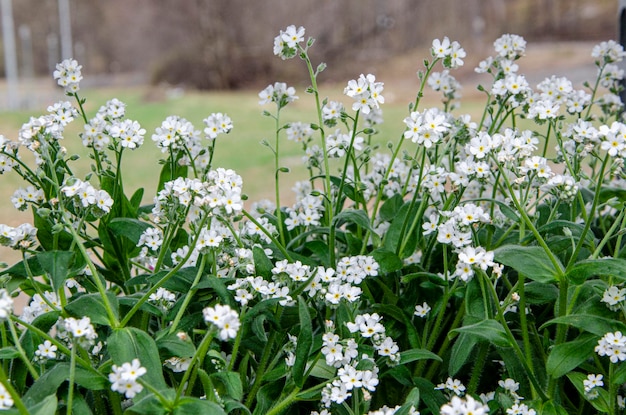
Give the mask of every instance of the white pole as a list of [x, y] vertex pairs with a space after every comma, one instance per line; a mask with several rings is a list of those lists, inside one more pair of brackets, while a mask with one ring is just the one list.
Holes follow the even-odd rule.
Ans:
[[58, 0], [59, 14], [60, 31], [61, 43], [61, 59], [66, 59], [73, 58], [72, 43], [70, 12], [69, 0]]
[[7, 105], [9, 110], [13, 110], [17, 109], [19, 105], [18, 101], [18, 75], [16, 51], [14, 27], [12, 8], [12, 0], [2, 0], [0, 4], [2, 16], [2, 30], [4, 42], [5, 72], [7, 87]]

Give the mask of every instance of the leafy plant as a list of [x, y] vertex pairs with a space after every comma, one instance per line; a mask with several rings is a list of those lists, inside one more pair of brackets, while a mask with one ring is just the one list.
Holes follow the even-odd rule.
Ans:
[[[494, 43], [496, 54], [482, 62], [477, 70], [492, 77], [481, 120], [454, 115], [459, 87], [449, 71], [463, 64], [465, 52], [457, 42], [435, 39], [398, 142], [377, 153], [372, 140], [382, 119], [384, 85], [369, 73], [348, 82], [344, 92], [352, 101], [347, 110], [342, 103], [321, 98], [317, 82], [326, 65], [312, 63], [304, 28], [289, 27], [276, 38], [273, 52], [282, 59], [301, 58], [310, 74], [309, 93], [316, 104], [315, 123], [282, 123], [281, 115], [297, 97], [294, 88], [278, 82], [259, 92], [260, 103], [274, 108], [263, 113], [275, 121], [275, 141], [263, 143], [274, 154], [274, 200], [247, 204], [240, 175], [214, 165], [213, 155], [220, 135], [229, 133], [234, 125], [228, 114], [210, 114], [202, 132], [182, 117], [169, 116], [151, 137], [164, 154], [153, 205], [142, 206], [143, 189], [127, 196], [123, 186], [122, 155], [143, 145], [146, 132], [137, 121], [126, 119], [124, 104], [113, 98], [89, 119], [79, 94], [81, 67], [71, 59], [59, 64], [54, 76], [76, 103], [60, 102], [22, 126], [17, 143], [1, 137], [0, 172], [14, 170], [29, 183], [11, 198], [17, 209], [32, 209], [33, 224], [0, 227], [0, 242], [21, 252], [24, 260], [2, 271], [0, 375], [0, 406], [10, 412], [41, 413], [59, 412], [153, 414], [220, 413], [281, 414], [550, 413], [623, 412], [622, 386], [626, 380], [625, 294], [623, 158], [626, 154], [626, 126], [621, 122], [620, 81], [624, 73], [615, 65], [625, 54], [616, 42], [602, 42], [593, 51], [599, 75], [594, 84], [576, 91], [566, 78], [549, 77], [533, 90], [514, 63], [524, 55], [525, 40], [506, 34]], [[309, 180], [297, 185], [294, 205], [284, 206], [280, 178], [290, 170], [282, 165], [280, 146], [286, 137], [302, 144]], [[75, 118], [84, 121], [83, 144], [91, 150], [91, 173], [80, 179], [72, 172], [76, 157], [67, 154], [62, 145], [64, 127]], [[419, 109], [425, 87], [443, 92], [443, 108]], [[30, 303], [19, 316], [12, 312], [13, 295], [29, 294]], [[34, 155], [34, 165], [20, 155], [26, 150]]]

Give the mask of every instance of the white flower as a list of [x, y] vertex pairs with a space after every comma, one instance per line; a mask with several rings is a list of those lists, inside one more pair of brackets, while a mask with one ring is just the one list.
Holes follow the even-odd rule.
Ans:
[[126, 398], [132, 398], [142, 391], [144, 387], [136, 380], [141, 376], [146, 373], [147, 370], [141, 366], [139, 359], [133, 359], [133, 361], [124, 363], [120, 366], [112, 365], [112, 373], [109, 374], [109, 380], [112, 384], [111, 389], [116, 392], [124, 393]]
[[450, 402], [442, 406], [440, 410], [440, 415], [457, 415], [461, 414], [484, 415], [489, 414], [489, 407], [474, 399], [471, 395], [463, 399], [457, 396], [453, 396]]
[[186, 371], [189, 367], [192, 359], [189, 357], [172, 357], [164, 361], [164, 365], [170, 369], [174, 372], [182, 372]]
[[609, 306], [614, 306], [621, 302], [623, 302], [626, 298], [626, 289], [615, 286], [611, 286], [605, 290], [602, 297], [601, 301], [605, 303]]
[[12, 407], [14, 403], [14, 402], [11, 396], [5, 387], [1, 382], [0, 385], [0, 410], [6, 410]]
[[205, 321], [214, 325], [219, 329], [218, 335], [221, 340], [225, 341], [236, 337], [241, 324], [238, 313], [227, 305], [220, 305], [218, 304], [214, 307], [208, 307], [203, 309], [203, 313]]
[[589, 374], [586, 379], [583, 380], [583, 383], [584, 389], [586, 393], [590, 392], [593, 388], [598, 387], [600, 387], [604, 385], [603, 380], [603, 375], [601, 374]]
[[414, 315], [423, 318], [427, 316], [431, 310], [431, 307], [425, 302], [421, 305], [416, 305]]
[[626, 339], [621, 332], [618, 331], [613, 333], [606, 333], [598, 342], [598, 344], [595, 349], [599, 356], [609, 356], [611, 362], [615, 363], [626, 360]]
[[36, 357], [41, 361], [48, 359], [54, 359], [58, 356], [56, 354], [57, 346], [53, 344], [48, 340], [45, 340], [44, 343], [38, 345], [38, 349], [35, 352]]
[[67, 92], [77, 92], [79, 89], [79, 83], [82, 79], [81, 71], [82, 67], [75, 59], [67, 59], [56, 65], [56, 69], [53, 73], [53, 76], [57, 81], [59, 85], [64, 87]]
[[4, 289], [0, 289], [0, 321], [8, 320], [13, 310], [13, 300], [7, 290], [3, 288]]
[[97, 336], [97, 334], [91, 322], [89, 317], [84, 317], [78, 320], [70, 316], [63, 321], [63, 329], [82, 346], [85, 347], [93, 344]]

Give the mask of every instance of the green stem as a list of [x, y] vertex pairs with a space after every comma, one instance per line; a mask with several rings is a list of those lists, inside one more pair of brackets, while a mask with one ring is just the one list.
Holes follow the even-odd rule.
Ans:
[[18, 351], [23, 362], [27, 368], [32, 377], [36, 380], [40, 377], [37, 371], [33, 366], [25, 351], [22, 346], [18, 335], [15, 326], [10, 322], [8, 322], [9, 329], [13, 338], [14, 344]]
[[[340, 183], [337, 193], [335, 207], [335, 213], [338, 214], [341, 210], [340, 201], [343, 200], [342, 195], [345, 182], [347, 169], [350, 159], [350, 155], [353, 150], [354, 141], [356, 137], [357, 133], [358, 117], [359, 119], [360, 110], [358, 110], [355, 115], [354, 119], [354, 123], [352, 131], [351, 138], [346, 154], [344, 165], [342, 172]], [[356, 193], [356, 186], [355, 191]]]
[[84, 245], [80, 242], [80, 238], [67, 216], [66, 212], [61, 212], [63, 221], [67, 225], [64, 227], [69, 230], [77, 244], [76, 245], [81, 253], [92, 275], [93, 280], [99, 293], [106, 311], [110, 326], [114, 328], [118, 327], [119, 323], [108, 297], [106, 288], [102, 282], [99, 274]]
[[[567, 279], [563, 278], [559, 284], [558, 314], [557, 318], [566, 316], [568, 310], [567, 305], [569, 284]], [[558, 324], [557, 326], [554, 345], [558, 346], [564, 343], [566, 339], [568, 328], [568, 324]], [[553, 396], [559, 379], [551, 376], [549, 378], [547, 393], [548, 396]]]
[[[611, 226], [597, 246], [593, 253], [591, 257], [593, 259], [597, 259], [601, 252], [603, 248], [611, 238], [615, 236], [614, 234], [617, 229], [623, 229], [626, 225], [626, 215], [624, 215], [625, 211], [623, 209], [614, 220]], [[619, 254], [619, 252], [616, 248], [616, 252], [614, 252], [614, 257], [617, 258]], [[619, 244], [615, 247], [618, 248]], [[621, 233], [619, 236], [621, 237]]]
[[467, 393], [471, 395], [475, 394], [480, 381], [481, 374], [483, 373], [489, 349], [489, 344], [486, 342], [482, 342], [479, 346], [478, 355], [474, 363], [471, 376], [467, 388]]
[[198, 368], [201, 367], [205, 356], [206, 356], [212, 340], [216, 332], [216, 328], [212, 325], [211, 325], [191, 360], [190, 366], [185, 372], [176, 391], [176, 396], [175, 400], [177, 403], [183, 392], [183, 390], [186, 386], [188, 391], [192, 389], [197, 373]]
[[268, 237], [281, 252], [288, 261], [293, 262], [293, 261], [283, 245], [268, 231], [248, 212], [244, 209], [242, 212], [244, 216], [245, 216], [252, 222], [259, 227], [264, 234]]
[[184, 314], [191, 300], [197, 291], [197, 286], [203, 274], [204, 269], [206, 264], [206, 255], [202, 255], [200, 264], [193, 282], [185, 296], [184, 300], [175, 317], [170, 327], [169, 333], [172, 334], [176, 332], [178, 325]]
[[245, 404], [247, 408], [251, 407], [256, 398], [256, 395], [261, 386], [264, 375], [269, 361], [272, 356], [273, 351], [274, 341], [276, 337], [277, 332], [273, 330], [270, 334], [262, 356], [256, 371], [255, 375], [255, 379], [251, 389], [246, 399]]
[[301, 389], [295, 386], [291, 393], [282, 400], [272, 407], [270, 409], [265, 415], [278, 415], [285, 410], [297, 400], [297, 395]]
[[535, 237], [538, 243], [544, 250], [553, 266], [559, 280], [563, 279], [564, 275], [564, 271], [562, 265], [552, 252], [550, 248], [545, 241], [534, 225], [534, 224], [526, 212], [525, 208], [522, 206], [517, 198], [509, 180], [506, 174], [501, 174], [509, 194], [511, 200], [527, 226]]
[[[232, 371], [235, 365], [237, 359], [238, 353], [239, 348], [243, 337], [244, 330], [238, 330], [237, 335], [235, 339], [231, 354], [231, 358], [228, 367], [227, 371]], [[240, 321], [244, 321], [246, 306], [242, 305], [240, 316]]]
[[598, 181], [594, 193], [594, 198], [590, 210], [589, 215], [589, 219], [587, 220], [579, 238], [580, 238], [572, 255], [566, 269], [569, 270], [573, 266], [577, 259], [579, 253], [584, 243], [586, 236], [590, 229], [592, 222], [591, 218], [594, 218], [597, 207], [599, 203], [602, 186], [604, 175], [605, 170], [608, 164], [610, 157], [608, 153], [603, 161], [598, 177]]
[[29, 415], [30, 413], [24, 404], [19, 394], [15, 389], [7, 377], [4, 370], [0, 365], [0, 382], [4, 387], [7, 391], [11, 397], [16, 407], [21, 415]]
[[78, 347], [75, 340], [72, 346], [70, 356], [70, 369], [68, 390], [67, 405], [67, 415], [71, 415], [72, 411], [73, 402], [74, 386], [75, 381], [76, 351], [76, 347]]
[[609, 383], [608, 381], [609, 387], [609, 414], [613, 415], [617, 415], [617, 394], [619, 385], [615, 381], [614, 383], [615, 364], [609, 362]]
[[[520, 299], [518, 305], [520, 320], [520, 326], [526, 361], [527, 365], [534, 371], [532, 352], [529, 335], [528, 324], [526, 313], [525, 281], [525, 275], [521, 273], [518, 276], [517, 288]], [[531, 383], [531, 392], [534, 400], [536, 397], [537, 392]]]
[[[184, 267], [187, 261], [191, 256], [199, 238], [201, 233], [198, 230], [191, 244], [187, 253], [183, 259], [146, 292], [125, 316], [119, 324], [120, 327], [124, 327], [141, 307], [149, 298], [155, 292], [181, 269]], [[207, 215], [202, 220], [198, 229], [202, 229], [208, 217]]]
[[484, 272], [477, 272], [478, 275], [486, 280], [486, 285], [489, 289], [495, 306], [497, 311], [497, 316], [499, 321], [505, 332], [510, 344], [518, 358], [522, 363], [526, 372], [526, 375], [533, 386], [539, 394], [540, 398], [544, 402], [549, 400], [548, 395], [544, 392], [535, 376], [531, 367], [527, 364], [524, 353], [520, 348], [513, 334], [510, 329], [506, 320], [501, 305], [500, 307], [498, 296], [494, 286]]

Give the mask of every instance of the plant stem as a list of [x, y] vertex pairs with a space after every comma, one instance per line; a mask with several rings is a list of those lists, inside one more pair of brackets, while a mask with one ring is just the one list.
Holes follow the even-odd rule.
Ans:
[[18, 335], [14, 325], [9, 320], [8, 324], [11, 334], [13, 338], [14, 344], [18, 351], [23, 362], [27, 368], [32, 377], [36, 380], [40, 377], [37, 371], [33, 366], [25, 351], [22, 346]]
[[24, 404], [19, 393], [15, 389], [7, 377], [4, 370], [0, 365], [0, 382], [5, 388], [11, 397], [20, 414], [23, 415], [29, 415], [30, 413]]
[[71, 415], [72, 411], [73, 401], [74, 386], [75, 380], [76, 353], [76, 341], [74, 338], [74, 343], [71, 348], [70, 359], [70, 369], [68, 390], [67, 405], [67, 415]]
[[273, 330], [270, 334], [262, 356], [256, 371], [255, 375], [255, 379], [251, 389], [246, 399], [245, 404], [246, 408], [250, 408], [252, 404], [255, 400], [259, 389], [260, 389], [267, 365], [272, 355], [272, 351], [277, 332]]
[[177, 402], [182, 394], [185, 386], [189, 392], [193, 388], [193, 384], [195, 381], [196, 373], [198, 369], [202, 364], [207, 353], [212, 340], [217, 329], [212, 325], [211, 325], [191, 360], [190, 366], [185, 372], [176, 391], [176, 396], [175, 401]]
[[203, 274], [206, 263], [207, 254], [201, 256], [201, 261], [199, 266], [195, 277], [193, 282], [185, 296], [183, 302], [176, 315], [170, 327], [169, 333], [172, 334], [177, 330], [178, 325], [184, 314], [191, 300], [197, 291], [196, 285], [197, 286]]
[[300, 390], [301, 389], [295, 386], [291, 393], [281, 401], [272, 407], [270, 409], [265, 415], [278, 415], [286, 409], [297, 400], [297, 395]]

